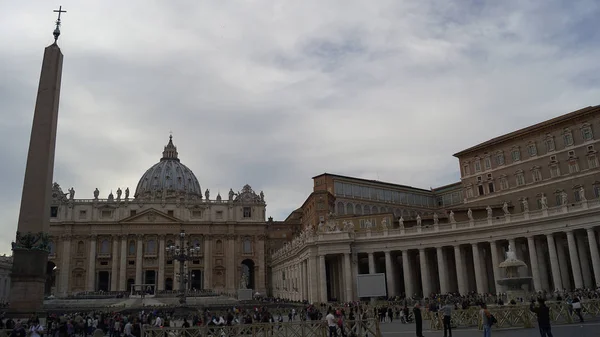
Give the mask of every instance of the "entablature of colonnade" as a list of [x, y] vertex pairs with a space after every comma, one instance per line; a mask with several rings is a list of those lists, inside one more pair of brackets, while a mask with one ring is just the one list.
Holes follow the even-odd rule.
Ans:
[[386, 250], [399, 250], [435, 247], [487, 241], [548, 234], [591, 227], [600, 225], [600, 198], [556, 207], [511, 214], [506, 211], [504, 216], [491, 216], [481, 219], [471, 219], [463, 222], [437, 223], [427, 226], [417, 226], [405, 228], [401, 220], [397, 228], [389, 228], [385, 223], [382, 227], [375, 224], [369, 228], [355, 229], [353, 224], [349, 221], [344, 221], [342, 225], [333, 223], [329, 226], [321, 226], [317, 232], [308, 228], [304, 230], [292, 242], [276, 252], [272, 255], [272, 264], [276, 265], [297, 257], [298, 253], [311, 246], [317, 246], [319, 254], [334, 254], [348, 252], [350, 248], [350, 244], [354, 244], [356, 251], [361, 253]]

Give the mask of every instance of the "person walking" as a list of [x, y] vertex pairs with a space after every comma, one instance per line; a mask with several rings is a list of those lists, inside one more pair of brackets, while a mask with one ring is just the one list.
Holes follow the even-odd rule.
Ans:
[[491, 337], [491, 327], [493, 323], [492, 316], [487, 307], [485, 303], [482, 303], [481, 306], [480, 315], [482, 320], [483, 330], [483, 336], [486, 337]]
[[415, 322], [416, 328], [416, 336], [419, 337], [424, 337], [422, 333], [422, 317], [421, 312], [420, 305], [417, 301], [413, 309], [413, 314]]
[[443, 315], [443, 319], [444, 337], [452, 337], [451, 322], [451, 317], [453, 306], [448, 300], [443, 307], [442, 306], [441, 311]]
[[550, 319], [550, 309], [545, 305], [545, 301], [541, 298], [538, 298], [538, 307], [535, 306], [535, 301], [532, 300], [530, 307], [530, 311], [535, 313], [537, 316], [538, 324], [541, 337], [553, 337], [551, 330]]

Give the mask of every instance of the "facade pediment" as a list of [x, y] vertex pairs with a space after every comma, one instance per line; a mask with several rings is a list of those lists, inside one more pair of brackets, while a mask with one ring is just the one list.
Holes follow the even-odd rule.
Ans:
[[171, 224], [182, 223], [179, 219], [164, 213], [155, 209], [148, 209], [136, 214], [131, 216], [120, 221], [120, 223], [124, 224], [133, 223], [173, 223]]

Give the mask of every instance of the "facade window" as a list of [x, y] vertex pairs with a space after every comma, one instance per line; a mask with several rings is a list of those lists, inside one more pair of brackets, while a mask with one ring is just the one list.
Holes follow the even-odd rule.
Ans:
[[528, 153], [530, 157], [536, 156], [537, 154], [537, 150], [536, 145], [535, 143], [531, 143], [530, 145], [529, 143], [527, 150], [528, 148]]
[[252, 252], [252, 243], [250, 239], [249, 238], [245, 238], [243, 242], [243, 253], [246, 254], [251, 254]]
[[594, 169], [598, 167], [599, 166], [598, 161], [598, 159], [596, 155], [591, 155], [587, 157], [588, 161], [588, 168], [590, 169]]
[[156, 241], [152, 239], [148, 241], [146, 245], [146, 254], [147, 254], [151, 255], [156, 253]]
[[56, 206], [51, 206], [51, 210], [50, 215], [53, 219], [54, 218], [58, 217], [58, 207]]
[[223, 219], [223, 211], [217, 211], [216, 214], [216, 219]]
[[508, 179], [506, 177], [502, 177], [501, 179], [500, 177], [500, 181], [501, 189], [503, 190], [507, 190], [509, 187]]
[[511, 152], [512, 162], [520, 161], [520, 152], [519, 148], [513, 148]]
[[484, 191], [484, 186], [480, 184], [479, 186], [478, 184], [478, 195], [481, 196], [485, 194]]
[[573, 160], [569, 162], [569, 172], [572, 173], [577, 173], [579, 170], [578, 162], [574, 160]]
[[525, 177], [523, 173], [521, 172], [520, 172], [516, 174], [516, 184], [517, 186], [521, 186], [525, 185]]
[[468, 187], [466, 191], [467, 198], [473, 198], [473, 191], [472, 187]]
[[582, 198], [581, 197], [580, 191], [579, 188], [577, 188], [573, 191], [574, 193], [574, 198], [575, 202], [580, 202]]
[[355, 211], [354, 213], [358, 215], [362, 215], [362, 206], [360, 205], [355, 205]]
[[251, 207], [243, 207], [243, 217], [246, 218], [251, 218]]
[[194, 218], [202, 218], [202, 211], [200, 210], [192, 210], [191, 213], [191, 217]]
[[571, 132], [569, 129], [565, 129], [564, 133], [563, 134], [563, 139], [565, 147], [572, 146], [573, 144], [573, 137]]
[[133, 240], [129, 242], [128, 253], [130, 255], [135, 255], [136, 252], [135, 241], [134, 242]]
[[101, 242], [100, 253], [103, 254], [109, 254], [110, 250], [110, 245], [109, 241], [105, 239]]
[[548, 135], [545, 141], [546, 149], [547, 152], [551, 152], [555, 151], [555, 144], [554, 139], [552, 136]]
[[504, 165], [505, 161], [504, 157], [504, 153], [502, 152], [500, 152], [496, 154], [496, 161], [497, 165]]
[[485, 170], [490, 170], [492, 166], [491, 158], [489, 157], [485, 157], [484, 160], [484, 166]]
[[593, 139], [593, 133], [590, 125], [586, 124], [584, 124], [581, 130], [582, 134], [582, 137], [584, 141], [589, 141]]
[[348, 215], [352, 215], [354, 210], [353, 208], [353, 204], [349, 203], [346, 206], [346, 214]]
[[87, 217], [87, 211], [85, 210], [80, 210], [79, 213], [79, 219], [86, 219]]
[[550, 173], [552, 178], [559, 177], [560, 175], [560, 170], [558, 165], [554, 165], [550, 166]]
[[536, 168], [537, 169], [533, 169], [532, 174], [533, 180], [534, 182], [538, 182], [542, 180], [542, 175], [540, 169]]
[[595, 198], [600, 198], [600, 184], [596, 183], [598, 184], [593, 185], [594, 194]]
[[216, 253], [220, 255], [223, 254], [223, 244], [221, 240], [217, 240], [215, 244], [216, 246]]
[[489, 182], [488, 185], [488, 189], [489, 193], [494, 193], [495, 191], [494, 184], [493, 182]]
[[345, 214], [345, 210], [344, 206], [342, 202], [338, 202], [337, 205], [337, 211], [338, 215], [343, 215]]
[[79, 241], [78, 244], [77, 249], [77, 253], [78, 255], [82, 255], [83, 254], [85, 249], [85, 245], [83, 241]]
[[475, 172], [480, 172], [481, 170], [481, 163], [479, 159], [476, 159], [474, 162], [474, 166]]

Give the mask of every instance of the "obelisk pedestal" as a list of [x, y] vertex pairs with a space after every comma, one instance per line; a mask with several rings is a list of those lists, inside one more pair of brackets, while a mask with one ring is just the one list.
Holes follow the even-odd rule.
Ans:
[[36, 102], [24, 180], [16, 240], [12, 243], [13, 253], [13, 262], [11, 278], [10, 308], [9, 312], [11, 317], [28, 316], [42, 311], [49, 248], [48, 241], [56, 136], [61, 80], [63, 56], [58, 45], [55, 43], [45, 48]]

